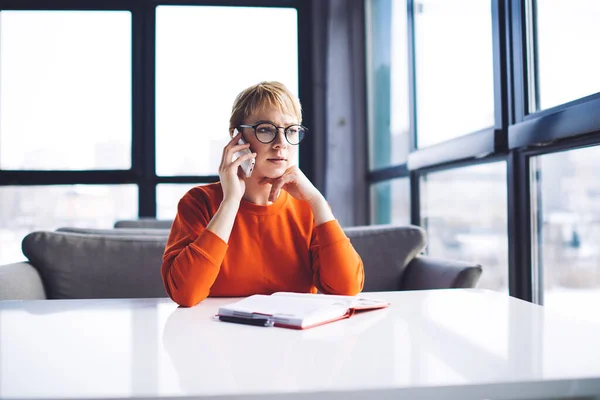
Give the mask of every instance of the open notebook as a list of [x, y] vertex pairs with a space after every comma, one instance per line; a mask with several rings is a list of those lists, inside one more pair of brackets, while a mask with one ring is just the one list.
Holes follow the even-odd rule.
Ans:
[[272, 326], [297, 329], [305, 329], [350, 317], [357, 311], [371, 310], [388, 307], [390, 303], [383, 300], [358, 296], [344, 296], [317, 294], [278, 292], [271, 295], [253, 295], [239, 301], [220, 307], [217, 316], [222, 321], [264, 326]]

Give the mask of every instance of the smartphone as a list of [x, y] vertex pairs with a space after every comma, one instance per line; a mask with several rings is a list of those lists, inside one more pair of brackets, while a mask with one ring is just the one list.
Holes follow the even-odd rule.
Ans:
[[[246, 177], [250, 177], [254, 169], [255, 161], [253, 157], [252, 159], [243, 161], [240, 166]], [[252, 150], [248, 149], [243, 150], [235, 153], [234, 156], [234, 160], [246, 154], [250, 154]], [[239, 138], [238, 144], [246, 144], [246, 143], [243, 138]], [[237, 133], [237, 129], [234, 133], [235, 136]]]

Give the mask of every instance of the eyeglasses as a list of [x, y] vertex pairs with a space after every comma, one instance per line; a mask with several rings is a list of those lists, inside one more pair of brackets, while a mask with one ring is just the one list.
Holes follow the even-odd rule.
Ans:
[[258, 141], [265, 144], [271, 143], [276, 139], [279, 129], [283, 129], [286, 140], [292, 145], [298, 145], [303, 139], [308, 129], [301, 125], [296, 124], [285, 127], [279, 127], [271, 123], [264, 122], [256, 125], [239, 125], [239, 128], [252, 128]]

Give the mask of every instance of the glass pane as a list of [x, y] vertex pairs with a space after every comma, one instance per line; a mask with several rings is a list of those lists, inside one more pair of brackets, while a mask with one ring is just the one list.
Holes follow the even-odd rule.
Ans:
[[537, 239], [534, 243], [534, 252], [536, 256], [539, 281], [543, 289], [542, 303], [548, 307], [600, 322], [600, 315], [597, 311], [597, 305], [600, 301], [600, 199], [600, 146], [545, 155], [532, 158], [532, 167], [538, 174], [533, 186], [532, 210], [536, 224]]
[[534, 2], [537, 6], [535, 10], [537, 32], [537, 61], [535, 55], [529, 54], [529, 61], [536, 63], [538, 97], [537, 102], [535, 98], [531, 99], [530, 109], [535, 111], [548, 108], [580, 98], [600, 91], [600, 52], [595, 50], [598, 46], [597, 42], [600, 35], [600, 3], [596, 0], [571, 0], [567, 2], [560, 0], [546, 0]]
[[0, 16], [0, 150], [0, 168], [10, 170], [64, 170], [131, 169], [132, 108], [131, 87], [131, 14], [127, 11], [1, 11]]
[[373, 184], [371, 187], [370, 199], [371, 205], [371, 224], [390, 224], [406, 225], [410, 224], [410, 181], [407, 177]]
[[157, 219], [174, 219], [176, 215], [179, 201], [187, 192], [194, 187], [199, 186], [199, 184], [161, 184], [157, 185]]
[[483, 129], [494, 126], [494, 100], [491, 4], [491, 0], [416, 0], [414, 10], [415, 34], [417, 118], [418, 146], [425, 147]]
[[62, 227], [112, 228], [115, 221], [121, 219], [133, 219], [138, 217], [138, 192], [137, 185], [67, 185], [45, 186], [6, 186], [0, 187], [0, 265], [26, 260], [21, 251], [21, 242], [24, 236], [35, 230], [52, 230]]
[[[264, 80], [276, 80], [285, 84], [294, 94], [298, 95], [297, 13], [295, 9], [250, 7], [158, 6], [156, 13], [156, 112], [157, 174], [161, 176], [180, 175], [216, 175], [221, 158], [223, 148], [229, 139], [229, 118], [235, 96], [246, 87]], [[261, 25], [260, 29], [251, 28], [250, 22]]]
[[507, 197], [506, 162], [497, 162], [427, 174], [421, 178], [421, 224], [427, 231], [428, 242], [427, 251], [429, 255], [480, 264], [484, 269], [477, 287], [508, 292], [508, 247], [507, 224]]
[[387, 167], [391, 165], [405, 163], [410, 149], [409, 132], [408, 80], [407, 27], [406, 3], [403, 1], [371, 0], [366, 3], [367, 43], [367, 74], [370, 163], [370, 169]]

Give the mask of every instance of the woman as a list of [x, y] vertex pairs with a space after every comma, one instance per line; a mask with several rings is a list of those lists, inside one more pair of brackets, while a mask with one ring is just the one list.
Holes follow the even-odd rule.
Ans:
[[[237, 96], [233, 105], [229, 131], [232, 138], [224, 148], [219, 171], [220, 182], [196, 187], [187, 192], [180, 201], [163, 257], [162, 276], [167, 293], [174, 301], [183, 306], [194, 306], [209, 296], [248, 296], [254, 294], [269, 294], [279, 291], [354, 295], [362, 290], [364, 277], [362, 261], [341, 228], [324, 197], [296, 165], [298, 156], [298, 145], [307, 130], [301, 126], [302, 119], [300, 102], [283, 84], [276, 82], [262, 82], [246, 89]], [[243, 162], [254, 160], [254, 170], [248, 178], [240, 167]], [[251, 148], [251, 153], [235, 158], [236, 153]], [[242, 138], [247, 144], [237, 144]]]

